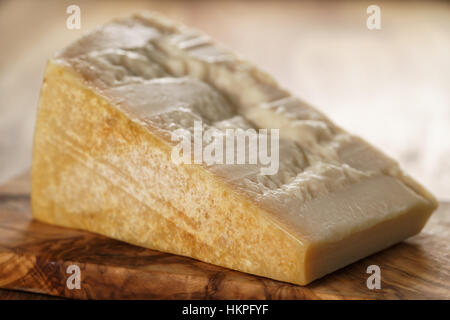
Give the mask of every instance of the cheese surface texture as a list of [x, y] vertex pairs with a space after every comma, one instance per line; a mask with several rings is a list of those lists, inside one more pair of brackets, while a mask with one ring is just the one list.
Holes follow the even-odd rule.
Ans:
[[[152, 13], [117, 20], [100, 27], [60, 52], [48, 63], [41, 92], [34, 141], [32, 172], [32, 210], [34, 218], [48, 223], [87, 230], [140, 246], [190, 257], [221, 266], [270, 278], [302, 285], [420, 232], [437, 203], [433, 196], [400, 169], [397, 163], [363, 140], [343, 130], [321, 113], [280, 87], [270, 76], [218, 45], [204, 34]], [[205, 129], [279, 129], [279, 169], [274, 175], [262, 175], [260, 164], [175, 164], [170, 157], [175, 143], [170, 138], [175, 131], [192, 132], [196, 121], [200, 121]]]

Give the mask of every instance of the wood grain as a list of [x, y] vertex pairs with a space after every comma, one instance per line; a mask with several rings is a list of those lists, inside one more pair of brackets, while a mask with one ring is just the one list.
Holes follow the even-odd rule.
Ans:
[[[62, 228], [48, 225], [32, 220], [29, 202], [29, 174], [24, 174], [0, 188], [0, 287], [4, 288], [78, 299], [450, 299], [450, 203], [443, 203], [421, 234], [380, 253], [367, 258], [303, 287], [254, 276], [207, 264], [188, 258], [145, 249], [83, 231]], [[370, 291], [366, 286], [366, 268], [373, 263], [381, 267], [382, 289]], [[70, 290], [66, 287], [67, 267], [73, 263], [81, 268], [81, 289]]]
[[63, 298], [52, 296], [41, 294], [27, 292], [12, 290], [4, 289], [0, 289], [0, 300], [59, 300], [63, 299]]

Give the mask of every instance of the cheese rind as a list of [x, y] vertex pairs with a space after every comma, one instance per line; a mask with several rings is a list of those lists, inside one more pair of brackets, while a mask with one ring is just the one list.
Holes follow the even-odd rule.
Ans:
[[[436, 200], [416, 182], [402, 173], [397, 163], [361, 139], [347, 133], [317, 111], [278, 86], [272, 78], [214, 43], [205, 35], [155, 15], [138, 16], [116, 21], [96, 30], [62, 51], [48, 63], [40, 99], [34, 144], [32, 174], [32, 210], [35, 218], [50, 223], [92, 231], [145, 247], [193, 257], [207, 262], [250, 273], [297, 284], [304, 284], [419, 232], [437, 205]], [[176, 164], [171, 161], [171, 133], [178, 129], [192, 130], [194, 121], [199, 121], [207, 128], [280, 128], [279, 172], [273, 175], [261, 175], [258, 165], [230, 165]]]

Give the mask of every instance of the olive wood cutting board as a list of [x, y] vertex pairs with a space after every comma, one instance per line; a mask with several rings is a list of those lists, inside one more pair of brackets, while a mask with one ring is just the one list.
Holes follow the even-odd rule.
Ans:
[[[184, 257], [141, 248], [88, 232], [58, 227], [34, 221], [31, 216], [29, 193], [29, 174], [27, 173], [0, 187], [0, 287], [4, 288], [72, 298], [89, 299], [450, 299], [450, 203], [443, 202], [430, 220], [422, 233], [388, 249], [355, 263], [303, 287], [237, 272]], [[381, 273], [381, 288], [369, 290], [366, 283], [369, 276], [366, 269], [371, 265], [379, 265]], [[80, 288], [72, 288], [75, 283], [72, 264], [79, 268]], [[73, 285], [69, 290], [68, 283]]]

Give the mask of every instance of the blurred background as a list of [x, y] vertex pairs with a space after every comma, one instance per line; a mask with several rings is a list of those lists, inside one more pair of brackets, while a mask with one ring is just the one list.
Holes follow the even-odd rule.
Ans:
[[[40, 86], [46, 61], [55, 52], [94, 27], [113, 18], [141, 10], [155, 10], [184, 23], [201, 29], [229, 48], [254, 62], [274, 76], [283, 86], [321, 110], [342, 127], [363, 137], [399, 161], [404, 169], [425, 185], [442, 200], [450, 200], [450, 2], [417, 1], [411, 2], [377, 1], [238, 1], [98, 1], [0, 0], [0, 183], [28, 169], [31, 162], [32, 135]], [[81, 30], [66, 29], [66, 7], [74, 4], [81, 8]], [[381, 30], [369, 30], [366, 25], [368, 5], [378, 5], [381, 10]]]

